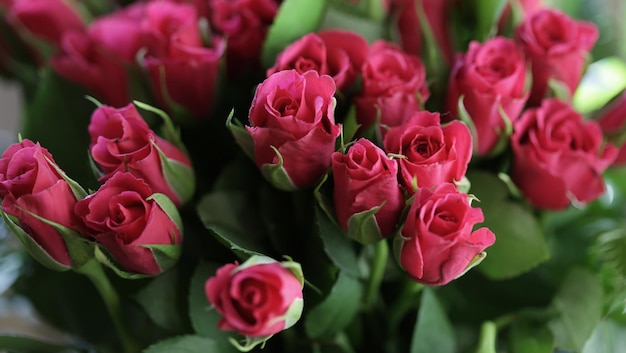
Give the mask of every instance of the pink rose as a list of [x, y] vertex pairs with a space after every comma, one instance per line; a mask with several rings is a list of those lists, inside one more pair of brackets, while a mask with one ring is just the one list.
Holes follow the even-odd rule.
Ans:
[[[165, 194], [177, 205], [184, 203], [192, 195], [186, 195], [176, 188], [172, 180], [168, 180], [167, 170], [172, 165], [190, 170], [192, 165], [189, 159], [184, 153], [171, 143], [159, 137], [150, 129], [136, 109], [133, 104], [120, 108], [115, 108], [108, 106], [102, 106], [96, 109], [92, 115], [88, 130], [91, 137], [90, 152], [93, 159], [102, 173], [99, 181], [104, 181], [110, 178], [118, 172], [130, 172], [135, 176], [144, 180], [154, 192]], [[187, 182], [186, 180], [176, 180], [176, 185]]]
[[524, 107], [528, 94], [525, 90], [526, 74], [525, 61], [513, 41], [502, 37], [495, 37], [483, 43], [471, 42], [468, 51], [465, 55], [459, 55], [451, 72], [447, 95], [447, 110], [451, 112], [453, 119], [458, 117], [458, 102], [460, 97], [464, 96], [463, 103], [475, 126], [477, 135], [477, 150], [480, 155], [485, 155], [492, 151], [499, 141], [501, 136], [505, 129], [505, 119], [499, 111], [500, 107], [511, 122], [516, 120]]
[[228, 38], [226, 53], [228, 73], [230, 77], [235, 77], [248, 70], [258, 68], [260, 64], [260, 53], [269, 27], [272, 23], [278, 11], [280, 0], [209, 0], [209, 6], [211, 15], [210, 22], [218, 34]]
[[432, 113], [427, 111], [415, 112], [410, 119], [401, 125], [390, 129], [384, 139], [385, 152], [403, 156], [397, 160], [400, 168], [400, 180], [405, 189], [412, 193], [415, 187], [431, 188], [445, 182], [460, 181], [465, 175], [472, 153], [472, 140], [470, 131], [464, 124], [458, 121], [454, 121], [444, 126], [440, 126], [440, 113]]
[[531, 94], [528, 102], [533, 105], [539, 105], [541, 100], [548, 92], [548, 79], [555, 79], [563, 83], [571, 94], [575, 91], [580, 81], [583, 71], [586, 57], [594, 45], [598, 37], [598, 30], [593, 23], [574, 20], [558, 10], [546, 8], [537, 11], [526, 17], [523, 23], [516, 29], [515, 38], [531, 63], [533, 81]]
[[303, 309], [302, 276], [300, 265], [292, 262], [281, 263], [269, 258], [261, 256], [253, 256], [241, 265], [236, 264], [227, 264], [218, 269], [216, 275], [208, 279], [205, 285], [206, 296], [216, 311], [222, 315], [218, 325], [221, 330], [234, 331], [247, 337], [260, 338], [270, 336], [290, 327], [299, 319]]
[[537, 207], [556, 210], [565, 208], [572, 202], [589, 202], [600, 196], [605, 191], [601, 173], [610, 165], [617, 155], [617, 149], [611, 144], [604, 145], [601, 129], [595, 121], [583, 121], [582, 116], [566, 103], [555, 99], [548, 99], [543, 101], [540, 107], [527, 109], [514, 125], [514, 132], [511, 138], [513, 153], [512, 179], [532, 204]]
[[401, 124], [412, 115], [414, 111], [421, 110], [423, 104], [429, 97], [430, 93], [426, 84], [425, 69], [420, 59], [416, 56], [407, 54], [391, 43], [380, 40], [371, 45], [368, 57], [362, 68], [362, 91], [355, 100], [357, 115], [357, 121], [364, 127], [370, 127], [379, 117], [381, 125], [392, 127]]
[[338, 90], [346, 90], [354, 83], [367, 56], [368, 50], [368, 43], [363, 37], [354, 32], [335, 29], [330, 29], [316, 33], [307, 34], [287, 47], [278, 55], [274, 66], [267, 70], [267, 76], [282, 70], [294, 69], [301, 74], [309, 70], [316, 70], [320, 75], [327, 74], [334, 78]]
[[319, 76], [316, 71], [309, 71], [301, 75], [293, 69], [275, 73], [258, 86], [249, 113], [250, 126], [246, 127], [254, 142], [254, 151], [256, 164], [262, 170], [268, 165], [278, 165], [281, 158], [284, 170], [290, 181], [288, 185], [278, 187], [289, 189], [310, 187], [315, 183], [331, 164], [331, 155], [335, 148], [335, 142], [341, 131], [340, 125], [334, 123], [335, 85], [333, 79], [326, 75]]
[[84, 22], [77, 10], [70, 6], [70, 2], [62, 0], [14, 0], [10, 6], [7, 16], [8, 20], [27, 32], [29, 34], [49, 42], [57, 46], [60, 45], [63, 34], [72, 30], [82, 30], [85, 26]]
[[[116, 173], [101, 186], [97, 192], [86, 197], [75, 205], [75, 212], [81, 219], [83, 223], [83, 232], [106, 249], [121, 266], [124, 270], [135, 273], [150, 275], [155, 275], [164, 271], [173, 264], [173, 259], [163, 260], [163, 254], [158, 248], [154, 249], [150, 246], [173, 245], [180, 244], [182, 239], [182, 229], [166, 211], [161, 203], [155, 198], [148, 184], [129, 173]], [[175, 212], [175, 208], [169, 207], [168, 212]]]
[[371, 240], [379, 240], [392, 234], [404, 205], [404, 199], [397, 180], [398, 166], [396, 160], [388, 158], [383, 151], [367, 139], [358, 139], [349, 149], [345, 155], [340, 152], [334, 152], [332, 156], [332, 166], [334, 185], [334, 203], [338, 221], [342, 228], [350, 233], [348, 228], [351, 217], [363, 212], [368, 211], [376, 207], [383, 206], [373, 215], [379, 230], [379, 236]]
[[444, 183], [439, 185], [432, 190], [428, 188], [420, 188], [415, 195], [415, 199], [409, 210], [400, 236], [395, 238], [398, 243], [396, 257], [402, 268], [416, 281], [425, 285], [438, 286], [445, 285], [464, 273], [474, 258], [495, 242], [495, 235], [487, 228], [480, 228], [473, 231], [474, 226], [484, 221], [482, 211], [478, 208], [472, 208], [466, 194], [459, 193], [454, 185], [449, 183]]
[[25, 138], [22, 142], [11, 145], [0, 158], [0, 198], [2, 198], [2, 208], [5, 213], [17, 218], [19, 226], [28, 234], [57, 262], [66, 266], [71, 266], [71, 260], [65, 243], [60, 233], [56, 229], [33, 216], [34, 215], [69, 228], [73, 228], [79, 223], [73, 212], [76, 199], [67, 181], [64, 180], [54, 160], [47, 150]]
[[621, 165], [626, 164], [626, 143], [623, 142], [626, 135], [626, 91], [623, 91], [620, 95], [611, 102], [604, 108], [602, 110], [597, 118], [597, 120], [604, 134], [610, 139], [615, 141], [620, 147], [618, 155], [613, 165]]

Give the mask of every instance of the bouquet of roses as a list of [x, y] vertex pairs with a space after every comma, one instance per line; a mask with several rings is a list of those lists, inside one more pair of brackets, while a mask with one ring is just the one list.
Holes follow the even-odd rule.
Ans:
[[[11, 293], [26, 297], [46, 321], [70, 335], [41, 341], [26, 335], [0, 334], [0, 348], [21, 352], [233, 352], [263, 349], [270, 352], [470, 352], [481, 353], [620, 352], [626, 336], [626, 179], [622, 168], [626, 146], [626, 81], [608, 86], [595, 96], [582, 75], [592, 73], [591, 52], [603, 32], [594, 24], [574, 17], [542, 1], [382, 0], [1, 0], [0, 73], [21, 83], [26, 103], [19, 138], [0, 157], [1, 220], [27, 251]], [[611, 63], [624, 71], [626, 65], [615, 57]]]

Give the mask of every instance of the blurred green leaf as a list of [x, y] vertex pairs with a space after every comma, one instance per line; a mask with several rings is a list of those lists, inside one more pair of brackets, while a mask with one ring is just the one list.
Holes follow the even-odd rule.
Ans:
[[485, 321], [481, 326], [480, 334], [479, 339], [478, 345], [474, 353], [496, 353], [497, 335], [497, 328], [495, 323], [491, 321]]
[[582, 268], [573, 268], [565, 279], [553, 301], [552, 305], [559, 314], [559, 316], [551, 320], [548, 324], [555, 338], [555, 343], [556, 347], [570, 350], [578, 352], [581, 351], [587, 340], [592, 334], [597, 324], [599, 323], [602, 312], [602, 290], [598, 281], [593, 273], [586, 269]]
[[184, 321], [181, 316], [182, 312], [180, 302], [180, 286], [178, 273], [174, 271], [169, 271], [153, 279], [135, 295], [135, 299], [144, 309], [148, 315], [156, 324], [165, 329], [175, 332], [181, 332], [184, 328]]
[[486, 249], [487, 258], [477, 267], [491, 279], [499, 279], [510, 278], [526, 272], [549, 258], [549, 254], [546, 246], [541, 228], [537, 220], [530, 210], [517, 203], [507, 200], [508, 191], [506, 185], [494, 174], [483, 172], [473, 172], [467, 175], [472, 185], [471, 192], [482, 201], [476, 205], [483, 210], [485, 221], [478, 226], [490, 228], [496, 236], [496, 241], [494, 245]]
[[323, 16], [326, 10], [327, 0], [283, 0], [273, 24], [270, 28], [263, 47], [262, 58], [263, 65], [266, 67], [272, 66], [278, 53], [291, 43], [308, 33], [317, 31]]
[[587, 341], [582, 349], [582, 353], [598, 353], [602, 352], [611, 353], [620, 353], [626, 346], [626, 326], [618, 324], [617, 322], [610, 320], [602, 320], [596, 327], [591, 337]]
[[155, 343], [142, 352], [145, 353], [170, 353], [174, 352], [179, 353], [197, 353], [218, 352], [222, 352], [218, 348], [217, 344], [211, 339], [204, 337], [189, 335], [176, 337]]
[[370, 43], [384, 36], [384, 32], [386, 29], [381, 23], [356, 15], [352, 12], [343, 11], [334, 6], [330, 6], [326, 12], [320, 25], [320, 29], [343, 29], [355, 32], [361, 35]]
[[608, 57], [589, 65], [573, 97], [573, 104], [576, 110], [584, 114], [592, 112], [601, 108], [626, 88], [626, 62], [620, 58], [614, 57]]
[[413, 333], [410, 353], [452, 353], [456, 352], [456, 343], [454, 330], [432, 288], [426, 287], [423, 291], [416, 324]]
[[551, 333], [546, 327], [535, 325], [516, 323], [511, 328], [509, 345], [510, 344], [511, 353], [552, 353], [554, 349], [554, 338]]
[[11, 335], [0, 335], [0, 348], [5, 352], [34, 353], [77, 353], [88, 352], [88, 349], [80, 349], [76, 347], [62, 345], [40, 341], [34, 338]]
[[343, 272], [339, 272], [338, 277], [330, 292], [324, 301], [309, 311], [305, 318], [305, 330], [310, 338], [315, 339], [325, 337], [332, 337], [344, 329], [347, 325], [351, 323], [358, 311], [361, 301], [363, 287], [359, 280]]
[[476, 32], [474, 37], [481, 42], [495, 35], [496, 34], [498, 22], [505, 7], [508, 1], [506, 0], [478, 0], [476, 8], [477, 22]]
[[315, 207], [315, 214], [320, 236], [324, 245], [324, 250], [334, 264], [342, 271], [355, 277], [361, 276], [358, 264], [358, 258], [353, 246], [353, 242], [337, 224], [330, 219], [320, 207]]

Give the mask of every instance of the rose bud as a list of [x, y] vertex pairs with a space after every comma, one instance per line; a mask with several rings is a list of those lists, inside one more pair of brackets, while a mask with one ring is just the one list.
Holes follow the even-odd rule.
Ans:
[[241, 265], [236, 264], [227, 264], [218, 269], [216, 275], [208, 279], [205, 285], [205, 292], [209, 302], [222, 317], [218, 323], [219, 329], [227, 331], [234, 331], [246, 337], [245, 352], [258, 344], [263, 343], [273, 335], [290, 327], [298, 321], [302, 313], [303, 307], [303, 295], [302, 291], [304, 279], [300, 265], [292, 261], [278, 262], [268, 257], [255, 255], [251, 257]]
[[471, 134], [467, 126], [459, 121], [455, 121], [440, 127], [440, 113], [432, 113], [427, 111], [415, 112], [411, 118], [401, 125], [390, 129], [384, 139], [385, 152], [400, 156], [398, 160], [400, 171], [400, 179], [402, 184], [409, 193], [413, 193], [417, 187], [431, 188], [445, 182], [459, 182], [464, 178], [472, 153], [472, 139]]
[[54, 45], [59, 46], [64, 33], [74, 30], [82, 30], [85, 26], [84, 22], [77, 10], [71, 7], [69, 2], [62, 0], [14, 0], [10, 6], [7, 15], [8, 21], [14, 23], [18, 28], [35, 37], [46, 41]]
[[619, 148], [619, 152], [617, 157], [613, 164], [616, 165], [622, 165], [626, 164], [626, 89], [604, 108], [599, 113], [596, 118], [603, 132], [611, 142], [614, 142]]
[[129, 172], [145, 181], [154, 192], [165, 194], [179, 207], [193, 195], [195, 184], [190, 160], [181, 149], [164, 139], [156, 135], [148, 126], [134, 106], [130, 104], [122, 108], [115, 108], [108, 106], [101, 106], [94, 111], [88, 129], [91, 138], [90, 149], [91, 156], [98, 168], [101, 175], [99, 181], [105, 181], [118, 172]]
[[421, 110], [424, 102], [428, 99], [430, 94], [425, 79], [425, 67], [417, 56], [407, 54], [391, 43], [381, 40], [376, 42], [371, 47], [367, 58], [362, 68], [363, 79], [361, 92], [355, 100], [357, 122], [365, 128], [370, 127], [379, 120], [380, 125], [386, 127], [393, 127], [401, 124], [412, 115], [414, 111]]
[[79, 222], [73, 211], [77, 198], [83, 196], [84, 191], [63, 173], [47, 150], [29, 140], [25, 139], [18, 143], [11, 145], [0, 158], [0, 198], [2, 198], [2, 214], [6, 225], [19, 238], [34, 257], [48, 267], [59, 270], [65, 270], [72, 266], [72, 261], [64, 238], [75, 229]]
[[558, 80], [571, 95], [575, 91], [580, 81], [588, 54], [594, 45], [599, 35], [596, 26], [590, 22], [576, 21], [559, 11], [554, 9], [544, 8], [529, 15], [515, 31], [515, 40], [521, 47], [532, 68], [532, 88], [529, 100], [530, 105], [538, 105], [548, 92], [550, 79]]
[[330, 29], [319, 32], [307, 34], [284, 49], [277, 57], [274, 66], [267, 70], [267, 77], [278, 71], [293, 69], [302, 74], [309, 70], [316, 70], [320, 75], [325, 74], [332, 76], [338, 89], [344, 91], [354, 83], [367, 56], [368, 50], [368, 43], [362, 36], [354, 32], [335, 29]]
[[156, 275], [165, 271], [174, 265], [180, 254], [180, 245], [182, 238], [182, 225], [176, 207], [164, 194], [154, 194], [148, 184], [129, 173], [117, 172], [94, 193], [76, 203], [75, 212], [82, 221], [82, 231], [106, 250], [120, 267], [120, 271], [145, 275]]
[[226, 50], [227, 71], [229, 77], [238, 77], [243, 73], [260, 68], [260, 54], [269, 28], [278, 12], [280, 0], [209, 0], [209, 6], [211, 17], [210, 22], [216, 33], [228, 38]]
[[285, 190], [291, 190], [313, 186], [331, 164], [331, 156], [335, 148], [335, 141], [341, 130], [340, 125], [334, 123], [335, 85], [333, 79], [326, 75], [319, 76], [316, 71], [309, 71], [301, 75], [293, 69], [275, 73], [258, 86], [249, 113], [250, 126], [246, 127], [253, 141], [255, 162], [268, 181], [278, 188]]
[[615, 160], [618, 150], [611, 144], [604, 144], [602, 132], [596, 121], [584, 121], [582, 116], [568, 104], [556, 99], [548, 99], [543, 101], [540, 107], [527, 109], [514, 125], [514, 132], [511, 138], [513, 153], [512, 178], [516, 185], [533, 205], [539, 208], [559, 210], [567, 207], [571, 202], [584, 203], [594, 200], [605, 191], [601, 173]]
[[505, 134], [506, 126], [510, 126], [512, 121], [516, 120], [520, 114], [528, 96], [528, 90], [526, 86], [526, 72], [525, 61], [513, 41], [502, 37], [495, 37], [483, 43], [471, 42], [466, 54], [458, 56], [451, 73], [448, 87], [446, 108], [454, 119], [459, 116], [458, 110], [459, 100], [463, 96], [462, 103], [473, 123], [476, 133], [477, 153], [484, 156], [497, 149], [500, 141], [508, 142], [509, 136]]
[[[398, 221], [404, 205], [404, 199], [397, 180], [398, 166], [396, 160], [390, 158], [378, 147], [368, 140], [359, 138], [349, 149], [345, 155], [340, 152], [334, 152], [332, 156], [332, 166], [334, 185], [334, 202], [337, 218], [342, 228], [354, 239], [364, 244], [375, 242], [392, 234]], [[375, 227], [367, 227], [374, 223]]]
[[428, 188], [419, 188], [415, 195], [414, 202], [410, 207], [400, 236], [395, 238], [394, 248], [396, 257], [401, 267], [416, 281], [425, 285], [436, 286], [444, 285], [460, 276], [484, 258], [484, 250], [495, 242], [495, 236], [492, 231], [487, 228], [482, 228], [472, 231], [475, 225], [484, 221], [482, 211], [478, 208], [472, 208], [466, 194], [458, 192], [455, 186], [449, 183], [444, 183], [439, 185], [432, 190]]
[[161, 106], [167, 107], [170, 112], [183, 108], [197, 118], [208, 118], [210, 114], [218, 77], [220, 60], [224, 51], [224, 41], [214, 36], [213, 43], [213, 48], [204, 47], [198, 25], [198, 18], [196, 10], [193, 6], [164, 2], [153, 2], [148, 4], [146, 20], [142, 24], [143, 29], [151, 38], [143, 63], [150, 77], [153, 89]]

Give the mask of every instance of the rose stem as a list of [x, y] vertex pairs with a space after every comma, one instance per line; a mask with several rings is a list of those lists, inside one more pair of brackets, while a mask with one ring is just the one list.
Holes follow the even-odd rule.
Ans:
[[370, 310], [375, 304], [378, 298], [379, 290], [384, 276], [389, 250], [387, 242], [384, 239], [374, 245], [374, 256], [371, 265], [370, 275], [364, 300], [364, 306], [365, 310]]
[[121, 313], [119, 296], [109, 280], [100, 263], [94, 260], [89, 261], [77, 271], [87, 276], [94, 285], [102, 298], [111, 317], [116, 330], [123, 347], [125, 353], [134, 353], [139, 352], [139, 348], [130, 335], [122, 316]]

